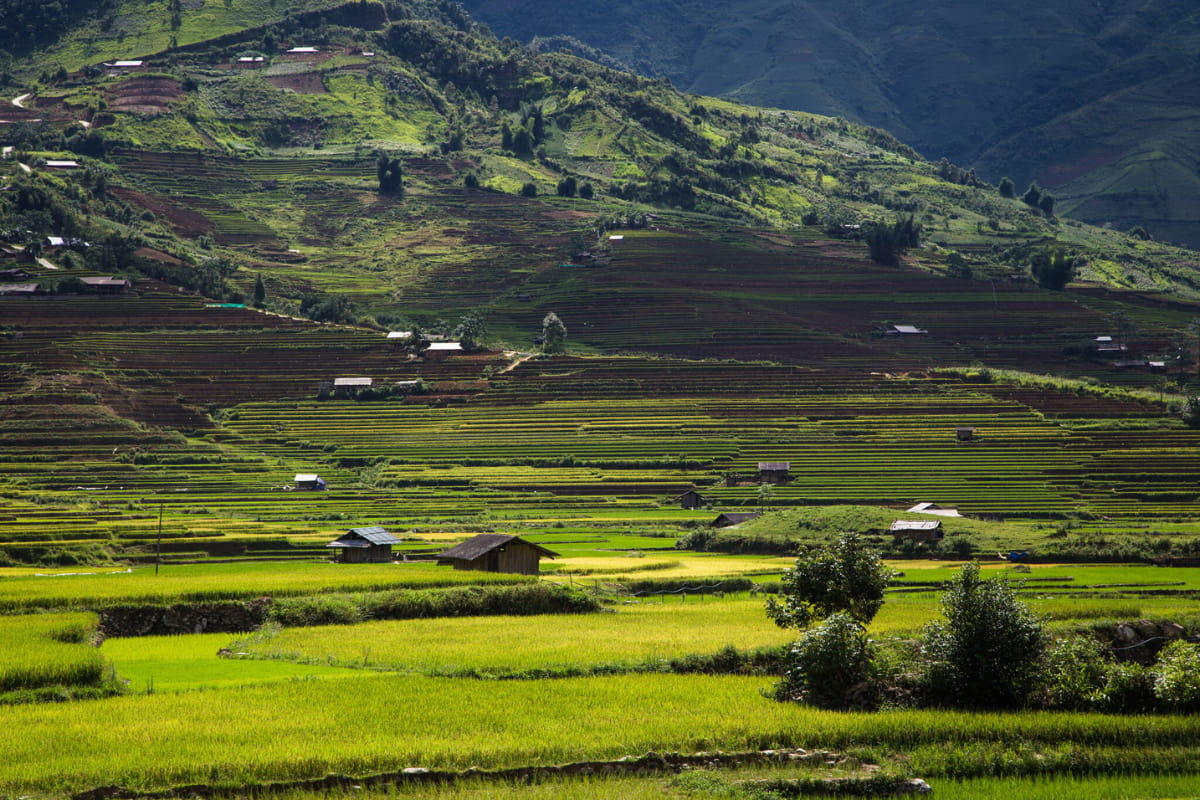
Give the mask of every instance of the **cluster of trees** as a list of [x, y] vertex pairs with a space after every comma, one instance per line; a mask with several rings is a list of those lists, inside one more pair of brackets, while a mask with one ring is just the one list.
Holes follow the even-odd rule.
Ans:
[[380, 152], [377, 157], [377, 176], [380, 194], [403, 196], [404, 188], [404, 180], [403, 165], [399, 159]]
[[899, 254], [910, 248], [919, 246], [922, 227], [911, 215], [905, 218], [899, 218], [891, 224], [883, 223], [872, 223], [867, 226], [864, 236], [868, 246], [871, 259], [876, 263], [891, 266], [897, 266]]
[[[1033, 182], [1021, 197], [1022, 201], [1032, 208], [1041, 211], [1048, 217], [1052, 217], [1056, 201], [1054, 197]], [[1017, 195], [1014, 182], [1009, 177], [1003, 177], [998, 184], [998, 189], [1001, 195], [1006, 198], [1013, 198]]]
[[501, 126], [501, 145], [503, 149], [510, 150], [522, 155], [529, 155], [533, 153], [535, 147], [543, 142], [546, 137], [546, 122], [541, 107], [536, 105], [522, 109], [520, 124], [514, 128], [506, 119]]
[[1036, 615], [1017, 599], [1012, 583], [1001, 577], [983, 578], [978, 564], [966, 564], [947, 585], [941, 599], [942, 618], [927, 626], [919, 640], [879, 644], [867, 637], [866, 626], [881, 607], [890, 572], [856, 534], [848, 534], [801, 557], [785, 576], [779, 599], [768, 600], [767, 613], [779, 626], [806, 629], [790, 650], [785, 678], [776, 686], [776, 699], [835, 709], [878, 707], [883, 704], [991, 709], [1031, 707], [1119, 712], [1162, 710], [1189, 711], [1200, 709], [1200, 644], [1179, 640], [1165, 647], [1152, 668], [1116, 659], [1098, 641], [1085, 635], [1050, 640]]
[[1077, 267], [1075, 257], [1061, 248], [1042, 248], [1033, 252], [1030, 257], [1030, 273], [1040, 287], [1053, 290], [1062, 290], [1075, 276]]

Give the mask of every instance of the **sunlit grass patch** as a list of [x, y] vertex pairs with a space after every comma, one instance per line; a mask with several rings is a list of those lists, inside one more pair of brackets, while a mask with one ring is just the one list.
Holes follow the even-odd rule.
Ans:
[[762, 601], [675, 598], [618, 605], [614, 613], [564, 616], [484, 617], [367, 622], [358, 625], [283, 629], [268, 635], [244, 640], [234, 648], [261, 658], [279, 658], [309, 663], [385, 669], [431, 675], [536, 676], [546, 674], [581, 674], [608, 669], [663, 669], [669, 660], [692, 655], [708, 655], [728, 646], [743, 651], [783, 645], [795, 636], [767, 620]]

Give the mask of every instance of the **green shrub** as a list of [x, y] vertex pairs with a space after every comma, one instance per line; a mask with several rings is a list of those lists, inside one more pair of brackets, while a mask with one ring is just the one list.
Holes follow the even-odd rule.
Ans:
[[1070, 710], [1088, 710], [1102, 703], [1104, 686], [1106, 678], [1106, 662], [1100, 646], [1095, 640], [1083, 637], [1071, 637], [1057, 640], [1048, 648], [1043, 676], [1045, 696], [1044, 701], [1048, 707]]
[[1200, 710], [1200, 644], [1182, 641], [1175, 641], [1166, 646], [1160, 653], [1158, 663], [1154, 670], [1154, 694], [1161, 703], [1174, 711], [1189, 712]]
[[942, 597], [942, 609], [945, 619], [926, 627], [925, 687], [933, 703], [982, 708], [1011, 708], [1025, 705], [1038, 681], [1040, 664], [1045, 645], [1040, 622], [1029, 608], [1016, 600], [1014, 588], [1001, 578], [981, 579], [978, 563], [966, 564], [949, 583]]
[[1139, 713], [1152, 710], [1156, 707], [1155, 686], [1155, 674], [1136, 662], [1110, 662], [1106, 667], [1099, 706], [1101, 710], [1112, 713]]
[[864, 627], [847, 612], [838, 612], [825, 619], [821, 625], [807, 632], [792, 647], [789, 660], [790, 664], [784, 679], [775, 688], [775, 699], [801, 702], [823, 708], [840, 709], [863, 704], [862, 695], [855, 697], [854, 689], [868, 684], [873, 675], [874, 647], [868, 638]]

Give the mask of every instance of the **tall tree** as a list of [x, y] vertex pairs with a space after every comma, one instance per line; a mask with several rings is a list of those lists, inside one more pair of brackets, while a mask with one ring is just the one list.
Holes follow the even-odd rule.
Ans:
[[562, 353], [565, 349], [565, 342], [567, 335], [567, 328], [560, 318], [553, 312], [549, 312], [544, 316], [542, 327], [542, 341], [541, 348], [543, 353]]

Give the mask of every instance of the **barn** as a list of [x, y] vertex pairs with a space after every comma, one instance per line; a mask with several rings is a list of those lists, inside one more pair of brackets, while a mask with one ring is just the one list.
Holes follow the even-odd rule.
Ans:
[[759, 462], [758, 466], [759, 480], [762, 482], [775, 484], [787, 482], [790, 478], [790, 462]]
[[677, 502], [680, 504], [680, 508], [690, 510], [699, 508], [706, 504], [706, 499], [695, 490], [690, 490], [676, 497]]
[[344, 535], [325, 546], [340, 550], [338, 560], [342, 563], [390, 563], [392, 559], [392, 545], [402, 541], [379, 526], [353, 528]]
[[890, 532], [896, 540], [906, 539], [914, 541], [938, 541], [942, 539], [944, 534], [941, 521], [929, 520], [917, 521], [895, 520], [890, 527]]
[[539, 559], [543, 556], [554, 558], [559, 554], [514, 535], [496, 534], [481, 534], [438, 555], [438, 565], [452, 564], [455, 569], [535, 575], [539, 573]]

